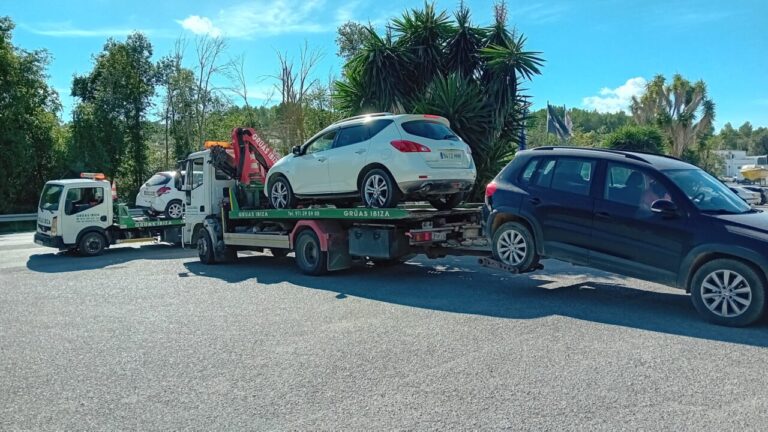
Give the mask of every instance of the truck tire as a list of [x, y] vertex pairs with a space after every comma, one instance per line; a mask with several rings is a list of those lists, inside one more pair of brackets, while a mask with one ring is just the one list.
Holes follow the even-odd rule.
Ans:
[[104, 235], [94, 230], [83, 235], [78, 244], [78, 251], [81, 256], [96, 256], [102, 254], [106, 246], [106, 239]]
[[214, 253], [213, 246], [210, 236], [206, 229], [202, 228], [199, 232], [197, 242], [198, 255], [201, 262], [207, 265], [215, 264], [215, 257]]
[[749, 265], [740, 261], [729, 259], [716, 259], [702, 265], [695, 273], [691, 283], [691, 296], [692, 302], [697, 312], [710, 322], [724, 326], [739, 327], [748, 325], [759, 319], [764, 312], [766, 299], [765, 294], [766, 288], [765, 279]]
[[525, 272], [533, 268], [538, 264], [539, 258], [536, 249], [533, 237], [527, 227], [520, 223], [516, 222], [507, 222], [502, 225], [495, 231], [492, 241], [492, 249], [494, 258], [503, 263], [514, 268], [519, 272]]
[[298, 234], [296, 238], [295, 251], [295, 256], [297, 265], [304, 274], [313, 275], [321, 275], [327, 273], [327, 252], [322, 251], [319, 240], [315, 232], [310, 229], [305, 229]]
[[360, 191], [362, 202], [366, 207], [375, 208], [395, 208], [401, 199], [402, 194], [397, 184], [389, 173], [382, 169], [376, 168], [366, 173], [361, 184]]
[[181, 200], [175, 199], [177, 200], [171, 200], [167, 205], [164, 211], [165, 217], [169, 219], [178, 219], [182, 218], [183, 214], [183, 206]]
[[429, 199], [428, 201], [435, 209], [440, 210], [450, 210], [460, 205], [463, 201], [465, 197], [465, 194], [461, 192], [458, 193], [446, 195], [436, 198]]

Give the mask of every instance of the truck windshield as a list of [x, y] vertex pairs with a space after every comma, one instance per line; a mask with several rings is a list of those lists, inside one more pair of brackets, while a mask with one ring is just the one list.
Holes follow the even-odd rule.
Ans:
[[52, 184], [47, 184], [44, 188], [40, 198], [39, 207], [42, 210], [57, 211], [59, 206], [60, 198], [62, 193], [63, 187], [62, 185]]

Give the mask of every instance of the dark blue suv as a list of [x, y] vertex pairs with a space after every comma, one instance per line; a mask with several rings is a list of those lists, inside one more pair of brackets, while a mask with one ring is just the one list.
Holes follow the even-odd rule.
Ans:
[[768, 214], [752, 208], [716, 179], [697, 167], [670, 157], [639, 153], [585, 148], [544, 147], [520, 152], [486, 188], [485, 229], [491, 241], [495, 258], [522, 272], [535, 268], [540, 258], [553, 258], [684, 289], [691, 293], [693, 304], [698, 312], [714, 323], [733, 326], [747, 325], [760, 318], [765, 308], [768, 267]]

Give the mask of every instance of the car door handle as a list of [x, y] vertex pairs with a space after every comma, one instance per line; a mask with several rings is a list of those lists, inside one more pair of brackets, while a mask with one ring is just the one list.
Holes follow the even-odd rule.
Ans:
[[534, 205], [537, 205], [541, 203], [541, 199], [536, 197], [531, 197], [533, 198], [529, 198], [529, 202]]
[[362, 154], [366, 152], [366, 149], [361, 149], [354, 152], [357, 154]]
[[596, 211], [595, 216], [601, 219], [611, 219], [611, 215], [609, 213], [605, 212], [597, 212]]
[[322, 162], [324, 162], [328, 159], [324, 157], [319, 157], [318, 156], [317, 161]]

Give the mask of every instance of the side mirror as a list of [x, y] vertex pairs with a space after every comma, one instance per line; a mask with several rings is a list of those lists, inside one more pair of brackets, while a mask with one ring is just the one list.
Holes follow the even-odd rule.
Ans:
[[655, 201], [651, 205], [651, 211], [660, 215], [665, 218], [674, 218], [679, 216], [678, 209], [676, 205], [672, 202], [668, 200], [660, 199]]
[[299, 146], [294, 146], [292, 149], [292, 153], [296, 156], [300, 156], [301, 154], [301, 147]]

